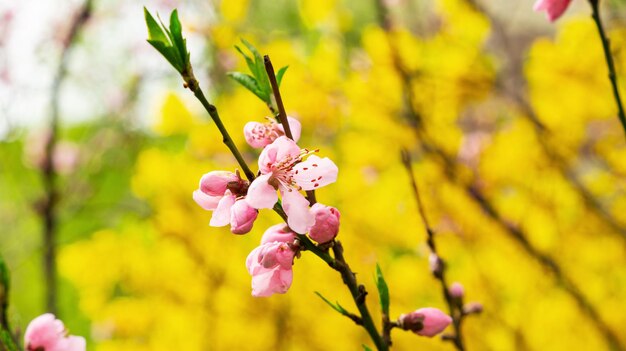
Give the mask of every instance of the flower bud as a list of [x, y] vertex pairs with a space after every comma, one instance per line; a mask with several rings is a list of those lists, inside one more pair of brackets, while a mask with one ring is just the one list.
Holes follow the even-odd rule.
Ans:
[[443, 271], [443, 262], [435, 253], [431, 253], [429, 257], [429, 264], [431, 272], [435, 277], [440, 277]]
[[451, 296], [456, 299], [460, 299], [463, 298], [464, 294], [464, 289], [462, 285], [458, 282], [453, 282], [455, 283], [452, 283], [449, 289], [450, 296]]
[[463, 306], [463, 313], [467, 315], [468, 314], [478, 314], [482, 312], [483, 310], [483, 306], [481, 303], [477, 302], [471, 302]]
[[399, 317], [398, 323], [401, 328], [405, 330], [410, 330], [421, 336], [431, 337], [440, 333], [452, 322], [452, 318], [447, 315], [440, 310], [435, 308], [427, 307], [429, 308], [422, 308], [408, 314], [404, 314]]
[[311, 212], [315, 218], [315, 223], [309, 231], [309, 236], [318, 243], [325, 243], [334, 239], [338, 233], [340, 221], [340, 212], [335, 208], [317, 203], [311, 207]]
[[223, 196], [228, 187], [229, 183], [234, 182], [238, 182], [240, 179], [235, 173], [226, 171], [213, 171], [203, 175], [200, 181], [200, 190], [204, 193], [211, 196]]
[[258, 215], [258, 211], [247, 204], [245, 200], [241, 199], [236, 201], [232, 206], [230, 212], [230, 216], [231, 232], [235, 234], [244, 234], [248, 233], [251, 229]]

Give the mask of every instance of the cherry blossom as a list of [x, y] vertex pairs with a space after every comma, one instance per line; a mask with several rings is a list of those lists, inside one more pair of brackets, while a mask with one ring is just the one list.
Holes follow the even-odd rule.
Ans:
[[[262, 148], [272, 143], [279, 137], [285, 135], [283, 125], [270, 118], [268, 123], [248, 122], [244, 127], [244, 135], [247, 142], [251, 147], [258, 148]], [[301, 124], [297, 119], [288, 116], [287, 119], [294, 141], [298, 141], [301, 134]]]
[[26, 348], [26, 351], [84, 351], [86, 348], [86, 342], [84, 337], [68, 335], [63, 322], [55, 318], [53, 314], [47, 313], [35, 318], [27, 327], [24, 335]]
[[534, 11], [546, 11], [547, 18], [552, 22], [558, 19], [565, 11], [568, 7], [572, 0], [537, 0], [534, 5]]

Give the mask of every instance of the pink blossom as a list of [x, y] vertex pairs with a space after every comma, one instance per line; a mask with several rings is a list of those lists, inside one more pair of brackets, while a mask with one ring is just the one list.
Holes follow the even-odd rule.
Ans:
[[86, 348], [86, 342], [83, 337], [77, 336], [67, 335], [63, 322], [55, 318], [53, 314], [48, 313], [40, 316], [31, 321], [27, 327], [25, 333], [25, 343], [27, 351], [84, 351]]
[[428, 307], [426, 308], [422, 308], [408, 314], [403, 314], [399, 317], [398, 322], [401, 328], [412, 331], [419, 335], [424, 336], [431, 337], [441, 333], [452, 321], [453, 319], [440, 310], [432, 307]]
[[340, 221], [340, 213], [336, 208], [316, 203], [311, 208], [311, 212], [315, 218], [315, 223], [311, 228], [309, 232], [309, 236], [318, 243], [325, 243], [334, 239], [338, 233]]
[[453, 282], [455, 283], [452, 283], [449, 289], [449, 292], [452, 297], [457, 299], [461, 299], [464, 295], [464, 289], [463, 285], [458, 282]]
[[261, 245], [253, 250], [246, 259], [246, 266], [248, 271], [252, 276], [252, 295], [258, 297], [263, 297], [270, 296], [275, 293], [285, 293], [289, 288], [292, 282], [293, 276], [292, 266], [295, 253], [290, 245], [296, 236], [291, 232], [286, 231], [284, 223], [268, 228], [264, 234], [262, 240]]
[[299, 190], [313, 190], [337, 181], [338, 167], [328, 158], [321, 158], [315, 155], [311, 155], [303, 162], [303, 158], [311, 154], [307, 149], [301, 150], [294, 141], [282, 135], [271, 144], [265, 147], [260, 156], [258, 162], [261, 175], [253, 181], [248, 190], [247, 201], [253, 207], [258, 209], [267, 208], [272, 208], [278, 199], [277, 189], [281, 193], [283, 207], [288, 217], [288, 226], [298, 233], [305, 233], [313, 226], [315, 219], [309, 208], [308, 200], [301, 194]]
[[213, 212], [209, 225], [219, 227], [231, 224], [231, 232], [237, 234], [244, 234], [250, 231], [259, 212], [250, 206], [246, 201], [245, 197], [248, 187], [248, 182], [240, 178], [239, 174], [223, 171], [213, 171], [204, 175], [200, 180], [199, 189], [195, 190], [193, 194], [194, 201], [204, 209]]
[[[258, 148], [262, 148], [272, 143], [279, 137], [285, 135], [283, 125], [271, 119], [268, 123], [248, 122], [244, 127], [244, 135], [247, 142], [251, 147]], [[301, 134], [301, 123], [296, 119], [288, 116], [287, 118], [294, 141], [298, 141]]]
[[565, 11], [570, 4], [571, 0], [537, 0], [534, 5], [534, 11], [546, 11], [547, 18], [552, 22], [559, 18]]

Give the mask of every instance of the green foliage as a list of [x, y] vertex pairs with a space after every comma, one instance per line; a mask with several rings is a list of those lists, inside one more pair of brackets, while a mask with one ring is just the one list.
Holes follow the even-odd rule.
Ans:
[[379, 295], [380, 304], [381, 306], [381, 310], [384, 315], [389, 315], [389, 305], [390, 303], [388, 286], [384, 278], [381, 270], [379, 265], [377, 263], [376, 268], [376, 273], [375, 280]]
[[186, 47], [186, 40], [182, 35], [182, 27], [178, 18], [177, 9], [173, 10], [170, 17], [169, 31], [159, 18], [160, 25], [144, 6], [144, 11], [145, 19], [148, 30], [149, 37], [147, 41], [168, 60], [173, 67], [181, 74], [188, 71], [190, 65], [189, 61], [190, 55]]
[[315, 294], [318, 296], [331, 307], [338, 312], [343, 315], [344, 315], [348, 316], [350, 313], [338, 303], [333, 303], [331, 302], [327, 299], [320, 293], [316, 291]]
[[364, 350], [365, 351], [372, 351], [372, 349], [366, 345], [364, 343], [362, 346]]
[[0, 346], [2, 346], [2, 351], [6, 350], [7, 351], [17, 351], [19, 350], [14, 341], [9, 331], [8, 331], [4, 329], [0, 329]]
[[[233, 79], [250, 91], [265, 103], [270, 106], [273, 105], [272, 98], [273, 91], [266, 71], [264, 59], [256, 48], [249, 42], [242, 38], [241, 41], [250, 52], [251, 56], [245, 53], [240, 46], [235, 45], [235, 47], [245, 60], [251, 75], [239, 72], [229, 72], [228, 75]], [[279, 69], [276, 74], [277, 82], [279, 86], [286, 71], [289, 66], [284, 66]]]

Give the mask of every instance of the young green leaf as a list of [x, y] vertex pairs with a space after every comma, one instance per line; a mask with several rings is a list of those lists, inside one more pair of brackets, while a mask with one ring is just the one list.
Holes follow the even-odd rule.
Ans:
[[149, 35], [148, 41], [149, 40], [165, 43], [169, 42], [165, 34], [164, 33], [162, 28], [156, 21], [146, 8], [144, 6], [144, 14]]
[[272, 90], [267, 74], [265, 70], [265, 65], [264, 60], [262, 56], [256, 48], [249, 42], [242, 38], [241, 41], [248, 49], [253, 55], [254, 59], [254, 63], [255, 69], [251, 71], [255, 77], [261, 88], [268, 93], [268, 97], [271, 94]]
[[173, 11], [170, 16], [170, 20], [169, 31], [158, 16], [159, 21], [158, 23], [145, 7], [144, 12], [149, 37], [147, 41], [158, 51], [163, 55], [166, 59], [179, 73], [183, 73], [188, 68], [189, 62], [189, 53], [186, 47], [186, 41], [182, 35], [182, 27], [178, 17], [177, 10]]
[[247, 74], [239, 72], [228, 72], [227, 75], [253, 93], [262, 100], [266, 103], [269, 97], [265, 93], [265, 92], [261, 90], [255, 78]]
[[338, 312], [343, 315], [349, 315], [349, 312], [342, 307], [342, 306], [337, 303], [338, 304], [334, 304], [327, 299], [320, 293], [316, 291], [315, 294], [318, 296], [331, 307]]
[[277, 71], [276, 75], [278, 86], [280, 87], [282, 80], [283, 77], [285, 73], [289, 67], [290, 66], [284, 66]]
[[362, 346], [364, 350], [365, 351], [373, 351], [371, 348], [364, 344], [362, 344]]
[[381, 270], [379, 265], [377, 263], [376, 268], [376, 275], [375, 279], [377, 288], [379, 293], [379, 297], [381, 308], [383, 314], [389, 316], [389, 293], [388, 286], [384, 278]]
[[13, 351], [18, 351], [18, 347], [16, 346], [14, 341], [10, 333], [11, 332], [0, 327], [0, 346], [3, 346], [2, 350]]
[[186, 47], [186, 41], [182, 35], [182, 26], [179, 20], [177, 11], [175, 8], [172, 12], [170, 16], [170, 26], [169, 26], [171, 34], [170, 37], [173, 43], [176, 48], [181, 59], [185, 65], [189, 62], [189, 53]]

